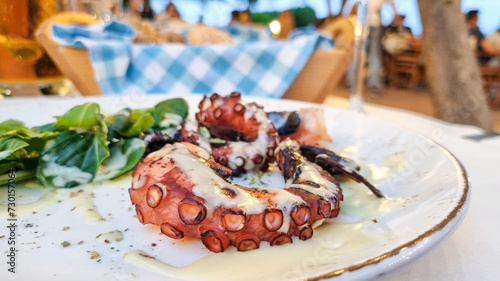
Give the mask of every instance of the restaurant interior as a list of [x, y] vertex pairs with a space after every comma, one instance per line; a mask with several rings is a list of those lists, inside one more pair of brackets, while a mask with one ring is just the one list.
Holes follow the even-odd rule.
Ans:
[[[500, 146], [500, 0], [432, 1], [424, 0], [0, 0], [0, 207], [20, 206], [17, 222], [12, 213], [0, 214], [20, 226], [16, 230], [0, 231], [0, 252], [9, 252], [10, 236], [18, 246], [7, 256], [8, 270], [1, 269], [0, 280], [89, 280], [392, 280], [497, 280], [496, 268], [500, 254], [494, 250], [500, 226], [498, 215]], [[253, 198], [234, 207], [230, 201], [241, 197], [227, 186], [217, 191], [217, 196], [203, 197], [196, 184], [211, 180], [187, 171], [198, 170], [202, 175], [206, 168]], [[280, 192], [241, 185], [268, 184], [268, 173], [279, 173], [283, 167], [284, 186], [298, 199], [291, 208]], [[192, 143], [181, 150], [200, 161], [187, 170], [176, 157], [182, 143]], [[156, 175], [161, 166], [177, 165], [180, 175]], [[343, 187], [333, 195], [310, 190], [328, 189], [332, 182]], [[75, 198], [83, 197], [94, 205], [81, 207]], [[189, 188], [174, 188], [185, 175]], [[282, 214], [279, 227], [268, 216]], [[109, 194], [114, 194], [121, 199], [108, 205]], [[186, 189], [195, 194], [180, 201]], [[90, 212], [99, 217], [94, 221], [82, 213]], [[126, 188], [105, 189], [125, 182]], [[313, 144], [324, 150], [306, 151]], [[232, 160], [232, 153], [249, 153]], [[190, 118], [198, 122], [191, 129]], [[364, 183], [369, 189], [355, 189]], [[227, 262], [232, 270], [221, 268]]]

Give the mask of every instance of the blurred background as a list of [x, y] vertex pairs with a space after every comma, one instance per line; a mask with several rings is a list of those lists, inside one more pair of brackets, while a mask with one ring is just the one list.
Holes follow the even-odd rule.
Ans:
[[[339, 15], [342, 4], [342, 0], [273, 0], [204, 0], [150, 0], [152, 9], [158, 14], [165, 10], [166, 6], [171, 2], [175, 4], [182, 18], [189, 22], [197, 22], [202, 16], [204, 23], [208, 25], [223, 26], [230, 23], [232, 10], [237, 10], [241, 11], [249, 8], [250, 12], [254, 13], [272, 11], [282, 11], [294, 8], [308, 6], [314, 9], [317, 18], [319, 19], [327, 17], [329, 9], [333, 15]], [[496, 0], [462, 0], [462, 10], [465, 12], [473, 9], [480, 11], [481, 16], [478, 24], [480, 28], [484, 33], [488, 34], [500, 28], [500, 1]], [[422, 34], [422, 28], [417, 0], [394, 0], [399, 13], [406, 15], [404, 25], [410, 27], [415, 36]], [[390, 24], [394, 16], [394, 14], [388, 4], [384, 4], [381, 11], [382, 23], [386, 25]], [[344, 17], [348, 15], [355, 0], [347, 0], [343, 13]], [[128, 1], [124, 0], [126, 6]]]

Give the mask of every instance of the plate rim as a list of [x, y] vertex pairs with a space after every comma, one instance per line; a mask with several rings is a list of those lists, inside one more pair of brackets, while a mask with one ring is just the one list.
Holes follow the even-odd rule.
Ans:
[[[402, 128], [397, 125], [389, 123], [401, 129], [416, 135], [429, 141], [438, 146], [442, 151], [450, 156], [451, 160], [455, 161], [458, 166], [458, 170], [461, 174], [461, 178], [463, 181], [463, 193], [456, 205], [447, 215], [444, 219], [432, 227], [415, 238], [391, 250], [372, 258], [366, 260], [362, 262], [331, 271], [315, 276], [305, 278], [303, 281], [315, 281], [330, 278], [338, 277], [347, 272], [353, 272], [381, 262], [395, 256], [404, 250], [412, 247], [418, 244], [427, 238], [442, 230], [447, 226], [455, 219], [462, 219], [468, 209], [463, 210], [464, 207], [468, 207], [468, 203], [471, 191], [469, 179], [465, 168], [458, 158], [446, 148], [442, 145], [434, 141], [427, 137], [412, 131]], [[433, 248], [425, 248], [421, 253], [429, 253]], [[442, 238], [449, 237], [453, 232], [444, 235]], [[457, 221], [455, 229], [459, 225], [461, 221]], [[403, 265], [394, 267], [394, 270], [403, 266]], [[460, 211], [464, 211], [462, 215], [458, 216]], [[377, 119], [383, 122], [390, 123], [388, 122], [383, 120]], [[440, 244], [443, 241], [439, 241], [436, 245]], [[369, 116], [373, 118], [377, 117]]]

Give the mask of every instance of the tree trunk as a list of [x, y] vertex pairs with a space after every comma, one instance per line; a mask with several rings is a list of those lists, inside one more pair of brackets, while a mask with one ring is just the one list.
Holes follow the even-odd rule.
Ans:
[[449, 122], [479, 126], [486, 130], [492, 130], [491, 116], [482, 84], [476, 57], [469, 44], [468, 37], [468, 31], [463, 13], [462, 13], [460, 0], [418, 0], [423, 28], [423, 41], [422, 54], [425, 67], [426, 75], [437, 117]]

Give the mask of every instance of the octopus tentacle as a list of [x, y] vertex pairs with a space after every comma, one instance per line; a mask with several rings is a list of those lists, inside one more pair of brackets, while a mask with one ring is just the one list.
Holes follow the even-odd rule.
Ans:
[[342, 174], [358, 182], [362, 183], [370, 189], [374, 195], [380, 198], [384, 197], [381, 191], [374, 186], [364, 177], [359, 173], [360, 167], [352, 160], [345, 157], [341, 157], [332, 151], [318, 145], [301, 145], [300, 149], [303, 155], [310, 161], [315, 163], [319, 165], [324, 169], [332, 174]]
[[[234, 176], [252, 170], [263, 169], [267, 169], [268, 163], [273, 161], [273, 152], [277, 144], [278, 135], [273, 125], [269, 120], [266, 113], [256, 103], [246, 103], [241, 100], [241, 95], [234, 91], [231, 95], [224, 97], [217, 94], [214, 94], [209, 97], [205, 96], [199, 106], [200, 111], [195, 115], [198, 122], [209, 130], [211, 137], [219, 139], [217, 143], [212, 143], [211, 146], [212, 153], [216, 161], [232, 169]], [[225, 142], [220, 142], [220, 139], [225, 140]]]

